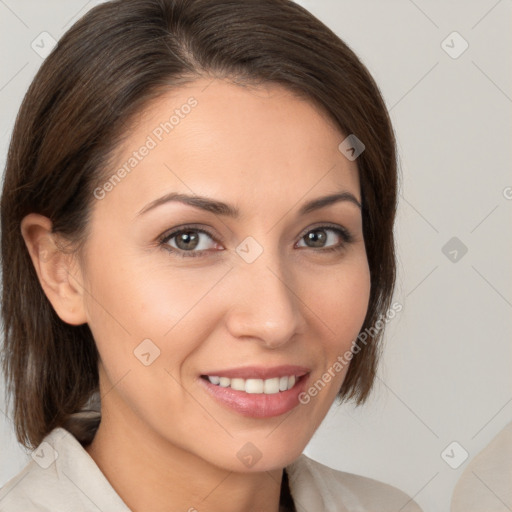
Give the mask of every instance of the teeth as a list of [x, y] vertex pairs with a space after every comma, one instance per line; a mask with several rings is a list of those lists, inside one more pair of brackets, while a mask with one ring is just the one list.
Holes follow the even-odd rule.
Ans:
[[250, 394], [274, 394], [291, 389], [296, 384], [296, 377], [292, 374], [291, 376], [277, 377], [264, 380], [262, 379], [249, 379], [235, 378], [231, 379], [226, 377], [212, 376], [207, 376], [210, 383], [224, 387], [229, 387], [234, 390], [243, 391]]
[[231, 379], [230, 385], [232, 389], [241, 391], [245, 391], [245, 380], [240, 378], [235, 378]]
[[218, 385], [220, 382], [220, 377], [216, 376], [211, 376], [213, 377], [209, 377], [210, 382], [213, 384]]
[[264, 381], [260, 379], [247, 379], [245, 382], [245, 391], [246, 393], [255, 394], [259, 394], [263, 393], [264, 389]]
[[222, 387], [229, 387], [231, 382], [229, 378], [224, 377], [220, 377], [220, 381], [219, 385]]
[[272, 378], [264, 381], [264, 383], [263, 390], [265, 394], [274, 394], [279, 392], [279, 385], [280, 379], [278, 378]]

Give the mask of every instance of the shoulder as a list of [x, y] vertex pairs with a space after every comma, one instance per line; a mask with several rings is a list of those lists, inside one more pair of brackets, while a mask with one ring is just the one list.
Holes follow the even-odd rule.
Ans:
[[452, 497], [451, 512], [472, 512], [484, 510], [488, 511], [495, 510], [512, 510], [512, 488], [509, 484], [512, 480], [512, 421], [480, 452], [470, 461], [463, 472], [454, 489]]
[[55, 461], [58, 456], [58, 451], [54, 448], [58, 443], [58, 439], [55, 439], [55, 431], [48, 437], [32, 452], [32, 457], [23, 470], [5, 484], [0, 490], [0, 510], [7, 512], [31, 512], [39, 509], [39, 504], [34, 502], [34, 495], [38, 493], [43, 489], [47, 489], [55, 496], [55, 484], [59, 481], [59, 477]]
[[299, 511], [320, 510], [327, 512], [372, 512], [376, 510], [380, 512], [423, 512], [417, 503], [404, 492], [388, 484], [366, 477], [350, 473], [335, 470], [311, 459], [303, 454], [296, 461], [286, 468], [289, 478], [291, 494]]
[[55, 428], [32, 453], [32, 458], [25, 468], [0, 489], [0, 511], [5, 512], [85, 512], [101, 510], [108, 510], [114, 512], [129, 512], [129, 510], [112, 488], [100, 470], [76, 438], [63, 428]]

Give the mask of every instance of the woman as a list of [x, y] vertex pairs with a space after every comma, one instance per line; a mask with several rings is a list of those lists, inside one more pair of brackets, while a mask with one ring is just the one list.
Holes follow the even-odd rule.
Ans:
[[382, 330], [374, 326], [389, 309], [395, 276], [393, 225], [396, 203], [395, 142], [386, 109], [373, 79], [351, 50], [309, 12], [289, 0], [117, 0], [95, 7], [66, 33], [34, 79], [21, 108], [9, 151], [2, 198], [4, 368], [13, 398], [14, 419], [19, 441], [34, 449], [32, 462], [0, 491], [0, 510], [207, 511], [350, 510], [419, 511], [414, 501], [397, 489], [370, 479], [333, 470], [300, 455], [336, 398], [363, 403], [372, 388]]

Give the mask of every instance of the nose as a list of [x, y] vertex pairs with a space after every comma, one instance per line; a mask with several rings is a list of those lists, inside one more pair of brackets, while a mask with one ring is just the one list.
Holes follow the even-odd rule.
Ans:
[[291, 341], [294, 336], [302, 327], [303, 318], [301, 312], [303, 305], [290, 270], [283, 270], [276, 258], [266, 258], [262, 256], [252, 263], [248, 264], [243, 262], [239, 263], [232, 273], [233, 295], [227, 311], [227, 327], [231, 335], [240, 339], [254, 339], [264, 344], [269, 348], [277, 348]]

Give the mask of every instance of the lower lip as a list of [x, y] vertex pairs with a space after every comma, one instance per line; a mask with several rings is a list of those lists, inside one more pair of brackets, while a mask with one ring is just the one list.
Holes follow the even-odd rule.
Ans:
[[255, 418], [269, 418], [279, 416], [292, 410], [300, 403], [298, 396], [305, 388], [308, 375], [299, 377], [292, 389], [272, 394], [253, 394], [231, 389], [230, 387], [222, 387], [211, 383], [206, 379], [200, 377], [201, 384], [205, 387], [207, 392], [213, 396], [218, 402], [244, 416]]

